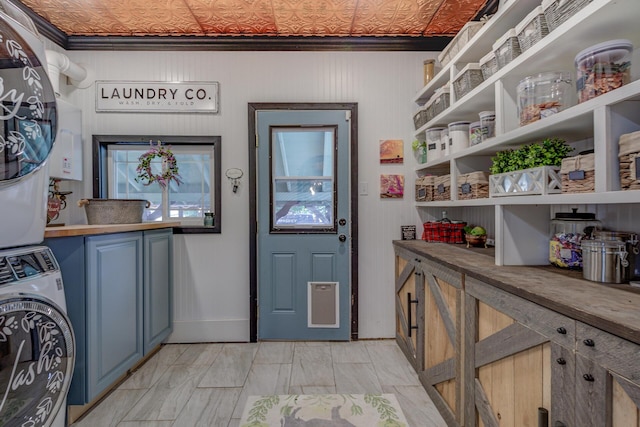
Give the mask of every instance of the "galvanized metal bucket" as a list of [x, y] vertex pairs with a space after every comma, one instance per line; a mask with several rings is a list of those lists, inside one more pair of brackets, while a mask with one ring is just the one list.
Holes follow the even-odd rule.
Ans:
[[139, 199], [81, 199], [78, 203], [79, 208], [84, 206], [87, 219], [89, 225], [123, 224], [136, 223], [142, 222], [144, 209], [150, 207], [150, 201]]

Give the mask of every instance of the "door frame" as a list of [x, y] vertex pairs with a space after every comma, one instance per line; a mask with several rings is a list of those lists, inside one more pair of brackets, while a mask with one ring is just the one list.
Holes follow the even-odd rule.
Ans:
[[248, 103], [249, 153], [249, 193], [250, 215], [249, 221], [250, 239], [250, 253], [249, 257], [250, 277], [250, 342], [257, 342], [258, 301], [257, 252], [257, 131], [256, 122], [258, 111], [299, 110], [346, 110], [350, 112], [350, 188], [350, 224], [351, 258], [350, 262], [351, 272], [351, 340], [358, 340], [358, 195], [357, 191], [358, 185], [358, 128], [357, 103]]

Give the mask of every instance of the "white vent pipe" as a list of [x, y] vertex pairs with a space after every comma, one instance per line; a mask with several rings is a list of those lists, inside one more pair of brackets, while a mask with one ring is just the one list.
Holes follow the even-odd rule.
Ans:
[[45, 50], [47, 61], [49, 77], [55, 93], [59, 95], [59, 84], [60, 74], [67, 76], [71, 81], [80, 82], [87, 77], [87, 73], [86, 69], [70, 60], [68, 56], [58, 52], [50, 50]]

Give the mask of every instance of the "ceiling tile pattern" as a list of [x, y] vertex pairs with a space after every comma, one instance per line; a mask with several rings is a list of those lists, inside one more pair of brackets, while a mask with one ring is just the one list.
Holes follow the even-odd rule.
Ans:
[[139, 35], [172, 36], [186, 35], [217, 36], [227, 35], [242, 36], [270, 35], [275, 36], [452, 36], [484, 7], [488, 0], [21, 0], [22, 3], [69, 36], [135, 36]]

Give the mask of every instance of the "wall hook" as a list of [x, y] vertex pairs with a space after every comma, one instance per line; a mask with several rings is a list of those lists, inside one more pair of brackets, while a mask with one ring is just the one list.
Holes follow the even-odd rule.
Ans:
[[241, 179], [243, 175], [243, 171], [241, 169], [237, 168], [230, 168], [226, 170], [225, 175], [231, 182], [232, 184], [232, 189], [233, 193], [236, 193], [238, 189], [240, 183], [240, 179]]

